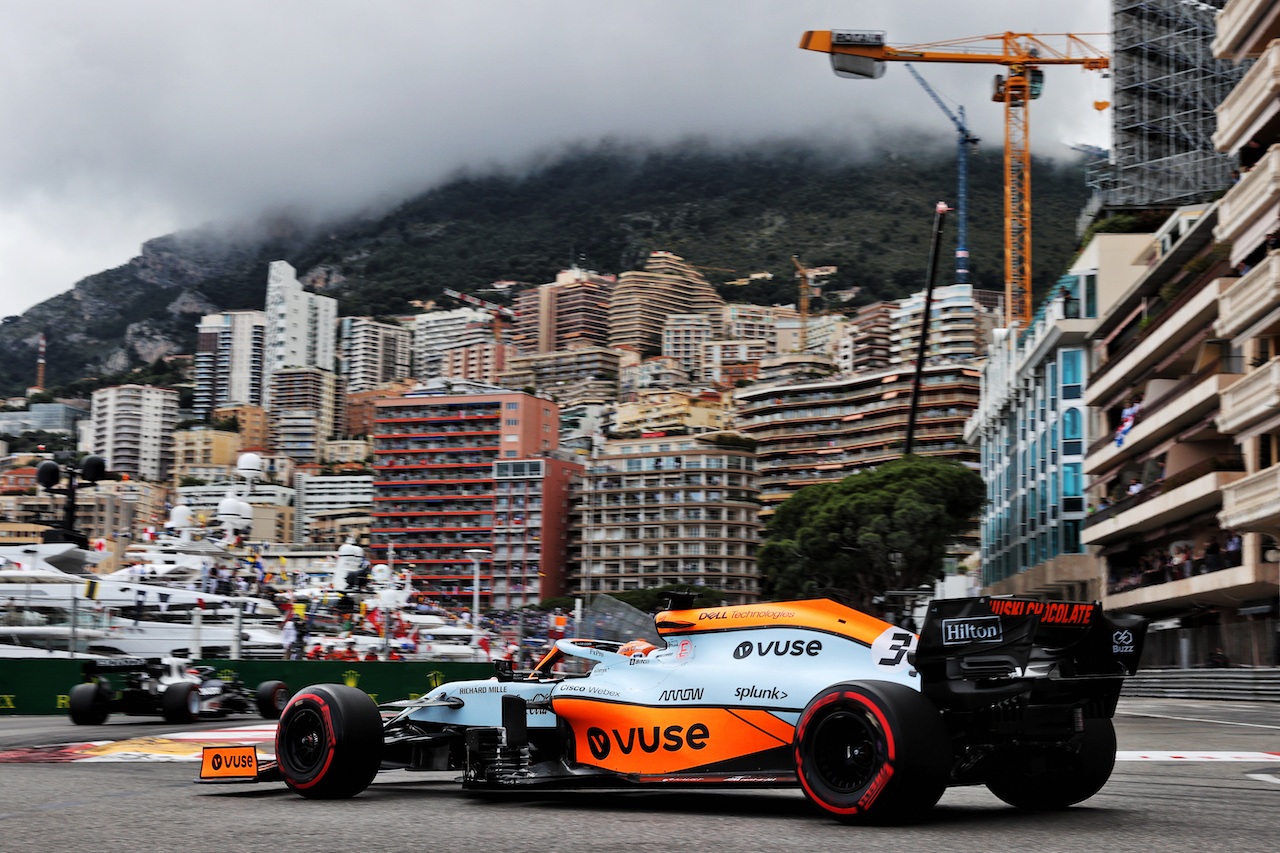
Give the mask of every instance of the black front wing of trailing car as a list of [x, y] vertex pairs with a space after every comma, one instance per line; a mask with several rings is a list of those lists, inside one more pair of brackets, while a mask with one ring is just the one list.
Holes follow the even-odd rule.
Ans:
[[1098, 603], [1046, 601], [1012, 598], [982, 597], [931, 602], [913, 661], [921, 676], [921, 690], [941, 711], [951, 736], [956, 762], [953, 783], [981, 782], [986, 760], [1009, 750], [1035, 746], [1070, 749], [1087, 720], [1113, 717], [1124, 677], [1136, 672], [1146, 632], [1147, 620], [1137, 616], [1105, 613]]

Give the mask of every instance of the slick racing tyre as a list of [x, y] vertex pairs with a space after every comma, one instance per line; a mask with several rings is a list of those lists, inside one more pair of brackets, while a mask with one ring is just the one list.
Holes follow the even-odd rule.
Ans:
[[76, 684], [70, 691], [68, 702], [70, 717], [76, 725], [102, 725], [109, 715], [109, 700], [103, 687], [97, 682]]
[[795, 730], [793, 746], [797, 776], [808, 799], [820, 809], [846, 823], [900, 821], [930, 809], [940, 799], [950, 774], [950, 747], [941, 716], [930, 700], [904, 685], [878, 681], [837, 683], [819, 692], [807, 705]]
[[279, 719], [290, 698], [290, 693], [287, 686], [284, 682], [276, 680], [262, 682], [258, 687], [255, 696], [256, 706], [261, 716], [267, 719]]
[[281, 716], [276, 738], [276, 755], [282, 776], [289, 787], [302, 796], [315, 799], [335, 799], [351, 797], [363, 791], [371, 782], [380, 767], [383, 741], [383, 729], [381, 716], [374, 701], [364, 692], [344, 685], [326, 684], [305, 688], [291, 699]]
[[1085, 719], [1083, 731], [1077, 735], [1078, 752], [1066, 749], [1024, 748], [1003, 758], [992, 770], [986, 782], [988, 789], [1000, 799], [1014, 807], [1030, 810], [1052, 810], [1065, 808], [1089, 798], [1099, 791], [1108, 780], [1113, 768], [1116, 754], [1116, 739], [1111, 719]]
[[162, 714], [167, 722], [174, 723], [188, 723], [198, 720], [200, 711], [200, 695], [198, 685], [188, 682], [178, 682], [170, 685], [161, 695], [160, 701]]

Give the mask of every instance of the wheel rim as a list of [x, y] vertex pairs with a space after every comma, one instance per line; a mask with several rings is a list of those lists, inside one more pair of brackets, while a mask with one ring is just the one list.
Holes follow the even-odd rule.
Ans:
[[287, 690], [284, 686], [278, 686], [273, 693], [273, 700], [272, 704], [277, 712], [282, 712], [287, 704], [290, 697]]
[[200, 704], [201, 700], [198, 690], [194, 689], [189, 691], [187, 698], [187, 710], [192, 717], [198, 716], [200, 711]]
[[830, 714], [820, 721], [814, 733], [813, 748], [813, 767], [826, 785], [841, 793], [851, 793], [868, 785], [885, 759], [884, 742], [879, 729], [866, 714], [841, 710]]
[[291, 769], [301, 775], [307, 775], [319, 766], [324, 756], [326, 740], [324, 722], [320, 714], [314, 709], [307, 707], [301, 707], [296, 709], [285, 725], [280, 744], [282, 755]]

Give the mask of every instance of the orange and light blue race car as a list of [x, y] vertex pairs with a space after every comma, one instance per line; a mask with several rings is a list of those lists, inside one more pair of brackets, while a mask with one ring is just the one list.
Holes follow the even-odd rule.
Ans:
[[530, 673], [514, 673], [507, 662], [491, 680], [445, 683], [419, 699], [390, 703], [398, 712], [385, 719], [368, 695], [343, 685], [313, 685], [293, 696], [282, 715], [276, 739], [276, 760], [258, 764], [250, 746], [207, 751], [201, 776], [206, 780], [282, 781], [305, 798], [343, 798], [361, 793], [381, 769], [457, 770], [465, 788], [495, 790], [639, 786], [800, 787], [817, 808], [843, 821], [890, 820], [916, 816], [935, 805], [947, 786], [981, 784], [1013, 806], [1032, 809], [1063, 808], [1093, 796], [1108, 780], [1116, 755], [1112, 718], [1123, 678], [1136, 669], [1147, 625], [1139, 617], [1106, 615], [1098, 604], [1001, 598], [935, 600], [919, 635], [826, 599], [701, 609], [673, 608], [655, 616], [657, 643], [561, 639]]

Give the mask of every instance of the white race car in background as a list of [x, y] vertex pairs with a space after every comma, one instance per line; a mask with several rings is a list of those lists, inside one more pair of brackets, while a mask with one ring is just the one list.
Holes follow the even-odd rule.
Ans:
[[[273, 680], [263, 682], [252, 692], [233, 672], [228, 679], [219, 678], [216, 669], [210, 666], [192, 666], [191, 661], [179, 658], [143, 659], [139, 658], [89, 660], [83, 668], [87, 681], [74, 686], [69, 693], [69, 716], [77, 725], [101, 725], [112, 712], [133, 715], [160, 715], [172, 723], [192, 722], [202, 717], [217, 717], [256, 711], [269, 720], [279, 718], [291, 695], [285, 682]], [[124, 686], [118, 689], [105, 676], [111, 673], [124, 674]]]

